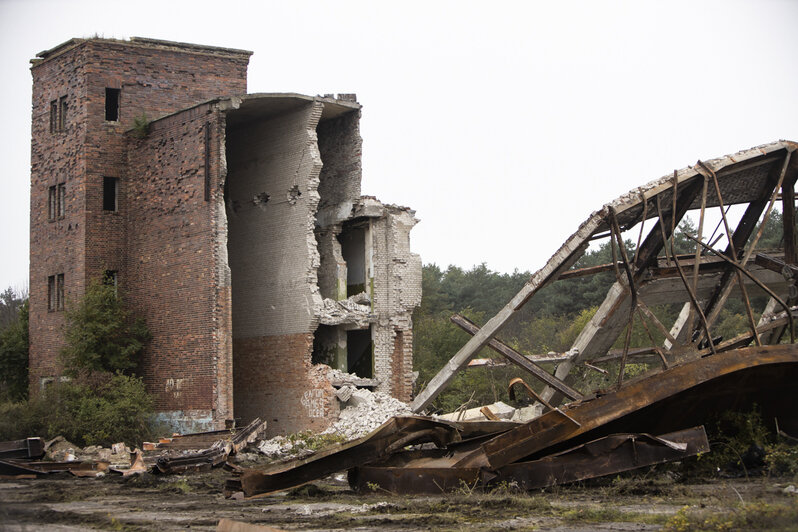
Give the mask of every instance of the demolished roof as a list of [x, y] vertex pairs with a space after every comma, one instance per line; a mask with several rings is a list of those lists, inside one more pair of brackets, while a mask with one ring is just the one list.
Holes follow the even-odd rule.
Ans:
[[[669, 339], [663, 347], [652, 345], [649, 353], [659, 356], [665, 369], [681, 361], [728, 349], [738, 348], [751, 343], [777, 343], [787, 330], [793, 342], [792, 314], [785, 300], [796, 283], [777, 265], [796, 264], [794, 184], [798, 175], [798, 158], [791, 157], [798, 144], [788, 141], [778, 141], [687, 167], [631, 191], [594, 212], [512, 299], [467, 342], [410, 405], [415, 412], [423, 411], [467, 362], [491, 342], [513, 315], [540, 290], [560, 278], [615, 270], [616, 280], [595, 315], [578, 336], [566, 359], [559, 364], [555, 376], [565, 390], [566, 379], [574, 365], [605, 356], [623, 330], [638, 314]], [[736, 291], [748, 307], [751, 334], [718, 346], [705, 340], [712, 337], [712, 326], [729, 297]], [[755, 257], [754, 252], [761, 232], [748, 243], [761, 217], [763, 226], [778, 198], [782, 199], [785, 241], [783, 257]], [[694, 253], [689, 257], [674, 256], [671, 237], [686, 212], [699, 209], [701, 220]], [[590, 242], [609, 237], [615, 258], [612, 264], [586, 272], [567, 272], [584, 253]], [[711, 207], [720, 207], [725, 235], [731, 235], [725, 250], [716, 249], [703, 232], [704, 213]], [[671, 327], [662, 324], [648, 308], [652, 305], [667, 302], [685, 302], [679, 321]], [[749, 294], [750, 290], [770, 297], [765, 314], [758, 324], [754, 323]], [[622, 233], [640, 224], [636, 253], [630, 260], [622, 243]], [[733, 231], [727, 218], [728, 205], [747, 204], [745, 212]], [[556, 405], [563, 397], [550, 384], [541, 396]], [[623, 368], [629, 351], [628, 338], [621, 359]], [[655, 219], [653, 226], [640, 222]]]

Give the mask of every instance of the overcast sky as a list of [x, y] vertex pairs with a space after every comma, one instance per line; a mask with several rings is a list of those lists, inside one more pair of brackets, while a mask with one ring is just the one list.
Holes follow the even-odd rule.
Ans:
[[363, 193], [416, 209], [420, 222], [412, 232], [412, 247], [426, 263], [467, 267], [483, 262], [496, 271], [537, 270], [592, 211], [635, 186], [696, 162], [778, 139], [798, 140], [798, 0], [741, 1], [519, 2], [419, 2], [187, 1], [74, 1], [0, 0], [0, 96], [4, 104], [0, 146], [4, 185], [0, 200], [0, 287], [28, 285], [28, 253], [31, 78], [28, 61], [38, 53], [73, 37], [99, 36], [118, 38], [140, 36], [254, 50], [249, 69], [249, 92], [356, 93], [363, 108]]

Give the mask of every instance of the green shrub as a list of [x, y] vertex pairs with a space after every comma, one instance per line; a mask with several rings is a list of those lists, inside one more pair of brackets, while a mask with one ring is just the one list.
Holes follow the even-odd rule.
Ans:
[[16, 319], [0, 332], [0, 396], [12, 401], [18, 401], [26, 398], [28, 391], [28, 351], [29, 341], [28, 330], [29, 318], [28, 303], [26, 299], [20, 308]]
[[150, 337], [150, 333], [142, 319], [133, 319], [118, 295], [116, 286], [98, 281], [91, 282], [80, 301], [69, 304], [65, 316], [67, 323], [65, 331], [65, 345], [61, 353], [68, 374], [74, 375], [83, 370], [107, 372], [128, 371], [136, 366], [138, 357], [144, 349], [144, 344]]
[[139, 378], [121, 374], [95, 373], [83, 375], [72, 381], [51, 384], [46, 390], [24, 403], [0, 403], [0, 440], [7, 440], [38, 436], [48, 439], [61, 435], [78, 446], [95, 445], [107, 446], [122, 441], [134, 447], [151, 436], [152, 399], [146, 392], [143, 381]]

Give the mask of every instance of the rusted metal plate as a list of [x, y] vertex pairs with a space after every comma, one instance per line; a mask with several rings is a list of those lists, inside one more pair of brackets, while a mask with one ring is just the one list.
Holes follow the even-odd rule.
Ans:
[[0, 474], [7, 475], [33, 474], [38, 476], [53, 473], [70, 472], [76, 476], [95, 476], [108, 470], [110, 464], [104, 461], [88, 462], [69, 461], [65, 462], [31, 461], [21, 460], [9, 459], [0, 461]]
[[[749, 372], [756, 373], [757, 368], [774, 369], [774, 374], [753, 388], [766, 390], [775, 386], [779, 376], [798, 370], [798, 345], [784, 345], [743, 348], [691, 361], [643, 379], [629, 382], [619, 390], [600, 396], [593, 400], [578, 403], [564, 409], [568, 416], [580, 424], [575, 424], [553, 411], [514, 429], [490, 439], [460, 461], [456, 467], [484, 467], [495, 470], [597, 429], [611, 430], [610, 423], [634, 414], [665, 400], [727, 376], [737, 374], [743, 378]], [[721, 393], [730, 399], [746, 390], [724, 386], [712, 393]], [[652, 432], [645, 427], [655, 421], [670, 421], [646, 419], [638, 418], [640, 432]], [[689, 410], [673, 410], [671, 421], [679, 421]], [[701, 396], [692, 398], [693, 403], [699, 404], [703, 401]], [[727, 400], [726, 405], [731, 405], [733, 401]]]
[[515, 482], [520, 487], [527, 490], [546, 487], [618, 473], [646, 466], [678, 460], [710, 450], [704, 428], [701, 426], [656, 437], [645, 434], [617, 434], [608, 436], [538, 460], [511, 464], [501, 468], [496, 473], [496, 477], [491, 479], [490, 483]]
[[183, 473], [189, 471], [200, 471], [207, 470], [224, 462], [229, 454], [227, 448], [222, 445], [215, 445], [214, 447], [200, 452], [188, 454], [176, 457], [162, 457], [158, 458], [155, 465], [158, 471], [165, 474]]
[[442, 452], [420, 451], [401, 453], [376, 464], [354, 468], [349, 471], [349, 484], [355, 490], [361, 492], [377, 491], [398, 494], [439, 493], [460, 489], [486, 488], [504, 482], [517, 484], [520, 488], [528, 490], [572, 482], [626, 471], [641, 467], [682, 459], [710, 449], [704, 429], [700, 426], [655, 437], [648, 434], [613, 434], [534, 461], [511, 464], [493, 472], [477, 468], [452, 467], [457, 460]]

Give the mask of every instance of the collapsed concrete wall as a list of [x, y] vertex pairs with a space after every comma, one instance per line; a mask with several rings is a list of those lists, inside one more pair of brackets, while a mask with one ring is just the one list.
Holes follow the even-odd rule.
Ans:
[[362, 140], [359, 133], [359, 106], [354, 101], [281, 95], [253, 95], [236, 102], [227, 114], [225, 205], [232, 299], [235, 416], [244, 421], [260, 416], [269, 421], [268, 434], [325, 429], [337, 416], [339, 405], [326, 373], [330, 367], [360, 376], [370, 385], [407, 401], [412, 386], [412, 309], [420, 303], [420, 259], [409, 250], [409, 231], [417, 221], [409, 209], [383, 205], [373, 198], [360, 198]]

